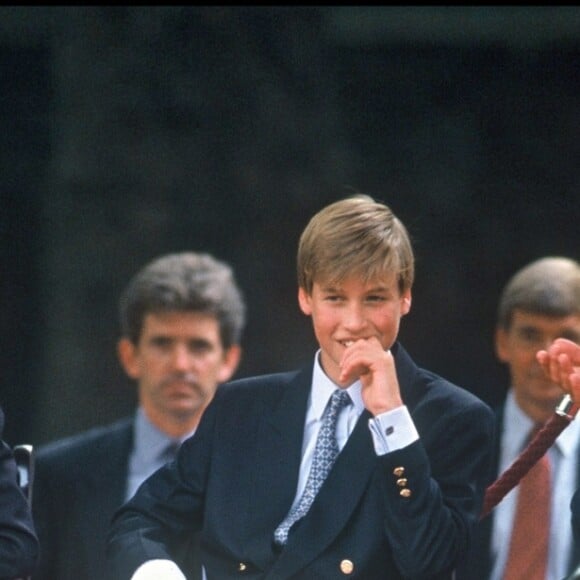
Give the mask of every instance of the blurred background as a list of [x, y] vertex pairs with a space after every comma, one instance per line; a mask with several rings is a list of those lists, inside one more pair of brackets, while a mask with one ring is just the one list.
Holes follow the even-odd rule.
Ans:
[[465, 387], [493, 405], [501, 399], [508, 385], [505, 370], [495, 360], [492, 337], [499, 291], [516, 269], [541, 256], [558, 254], [580, 259], [580, 6], [395, 7], [241, 7], [5, 6], [0, 9], [0, 401], [8, 418], [4, 438], [10, 443], [40, 443], [116, 419], [132, 410], [136, 394], [116, 361], [117, 299], [130, 277], [148, 261], [164, 253], [189, 250], [206, 251], [232, 264], [249, 305], [243, 362], [237, 376], [290, 369], [311, 359], [315, 347], [309, 320], [299, 313], [296, 298], [295, 253], [299, 235], [311, 216], [323, 206], [358, 190], [388, 204], [407, 226], [415, 244], [417, 271], [412, 313], [403, 320], [400, 338], [417, 362]]

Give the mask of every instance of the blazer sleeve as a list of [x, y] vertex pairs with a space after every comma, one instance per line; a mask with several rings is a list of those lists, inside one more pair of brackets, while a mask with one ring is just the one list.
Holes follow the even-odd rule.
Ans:
[[[17, 481], [17, 467], [11, 449], [4, 441], [0, 440], [0, 578], [11, 578], [29, 575], [33, 570], [38, 557], [38, 542], [35, 531], [28, 501], [19, 487]], [[3, 426], [3, 417], [0, 410], [0, 433]]]
[[432, 402], [423, 409], [419, 406], [414, 412], [421, 438], [406, 448], [385, 455], [381, 459], [385, 498], [385, 532], [389, 539], [398, 568], [408, 577], [426, 577], [435, 570], [451, 570], [469, 546], [473, 529], [479, 518], [489, 467], [494, 426], [493, 413], [485, 404], [468, 396]]

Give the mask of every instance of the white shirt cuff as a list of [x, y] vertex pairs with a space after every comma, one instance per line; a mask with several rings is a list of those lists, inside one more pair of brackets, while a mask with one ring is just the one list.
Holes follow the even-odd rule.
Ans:
[[158, 559], [154, 560], [150, 560], [141, 565], [134, 573], [131, 578], [131, 580], [186, 580], [186, 578], [176, 564], [169, 560]]
[[407, 407], [403, 405], [369, 419], [369, 426], [373, 439], [375, 450], [378, 456], [400, 449], [409, 445], [419, 439], [419, 435], [413, 422]]

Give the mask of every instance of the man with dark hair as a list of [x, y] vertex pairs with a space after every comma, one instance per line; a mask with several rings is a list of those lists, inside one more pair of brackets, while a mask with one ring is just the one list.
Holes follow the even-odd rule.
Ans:
[[[120, 300], [121, 337], [118, 343], [119, 359], [128, 376], [137, 382], [138, 407], [134, 416], [48, 445], [37, 452], [34, 513], [41, 545], [41, 558], [36, 580], [104, 580], [106, 535], [112, 515], [119, 506], [133, 495], [143, 480], [171, 459], [177, 447], [194, 433], [205, 409], [213, 397], [219, 384], [228, 380], [235, 372], [241, 356], [240, 342], [245, 320], [245, 304], [230, 267], [209, 255], [189, 252], [160, 257], [147, 265], [130, 281]], [[192, 577], [199, 573], [200, 565], [191, 557]], [[190, 546], [181, 549], [196, 553]]]

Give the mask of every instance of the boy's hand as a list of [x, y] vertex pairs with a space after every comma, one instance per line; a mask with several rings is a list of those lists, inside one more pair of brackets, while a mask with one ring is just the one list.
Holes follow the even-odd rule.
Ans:
[[403, 405], [393, 357], [390, 351], [385, 351], [379, 340], [375, 336], [367, 339], [359, 339], [346, 348], [340, 366], [341, 370], [340, 379], [341, 384], [349, 384], [359, 378], [362, 385], [362, 396], [366, 409], [376, 416], [377, 415]]
[[572, 341], [563, 338], [559, 338], [546, 350], [539, 350], [536, 356], [546, 375], [553, 381], [562, 387], [565, 391], [571, 395], [575, 403], [580, 403], [580, 346]]

